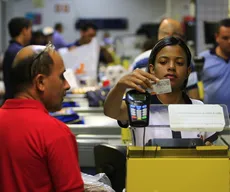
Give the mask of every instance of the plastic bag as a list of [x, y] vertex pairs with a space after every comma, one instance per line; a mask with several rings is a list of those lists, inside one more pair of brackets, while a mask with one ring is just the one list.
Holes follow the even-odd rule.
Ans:
[[111, 187], [111, 183], [109, 179], [106, 175], [107, 174], [102, 173], [98, 174], [93, 176], [94, 175], [90, 175], [83, 173], [81, 173], [84, 184], [84, 188], [85, 192], [115, 192]]

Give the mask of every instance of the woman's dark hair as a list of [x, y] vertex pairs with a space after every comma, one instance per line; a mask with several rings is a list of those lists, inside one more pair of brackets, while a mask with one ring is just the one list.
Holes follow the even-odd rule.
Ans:
[[[191, 63], [191, 53], [185, 42], [182, 39], [171, 36], [172, 37], [166, 37], [158, 41], [156, 44], [153, 48], [150, 55], [149, 60], [147, 71], [150, 72], [149, 68], [150, 64], [155, 64], [156, 55], [160, 52], [160, 50], [167, 46], [171, 46], [178, 45], [183, 49], [186, 55], [187, 61], [187, 66], [190, 67]], [[186, 88], [186, 87], [188, 80], [187, 78], [184, 83], [184, 88]]]

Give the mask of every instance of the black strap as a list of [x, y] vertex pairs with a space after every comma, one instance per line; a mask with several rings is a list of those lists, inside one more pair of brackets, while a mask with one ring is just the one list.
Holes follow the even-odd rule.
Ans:
[[215, 132], [217, 133], [215, 133], [211, 136], [206, 139], [205, 140], [204, 142], [208, 141], [212, 143], [218, 139], [218, 134], [220, 133]]
[[172, 137], [175, 138], [182, 138], [181, 133], [182, 132], [177, 131], [179, 132], [173, 131], [172, 132]]

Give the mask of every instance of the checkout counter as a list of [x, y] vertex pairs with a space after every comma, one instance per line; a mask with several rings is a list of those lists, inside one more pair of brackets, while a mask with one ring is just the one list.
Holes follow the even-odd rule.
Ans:
[[[230, 155], [229, 151], [230, 141], [230, 136], [229, 117], [225, 109], [223, 112], [225, 119], [224, 126], [224, 130], [221, 131], [218, 139], [213, 146], [204, 146], [192, 141], [188, 147], [182, 146], [177, 142], [178, 145], [168, 146], [161, 146], [160, 144], [148, 146], [127, 146], [126, 163], [126, 182], [125, 187], [127, 192], [151, 191], [158, 192], [194, 192], [192, 191], [201, 192], [214, 192], [218, 191], [223, 192], [230, 192], [230, 163], [229, 159]], [[80, 115], [84, 117], [85, 123], [82, 125], [78, 124], [68, 125], [73, 133], [75, 133], [79, 148], [80, 166], [83, 167], [95, 167], [94, 150], [95, 146], [102, 144], [107, 144], [110, 146], [124, 146], [121, 137], [121, 128], [118, 126], [117, 121], [103, 115], [103, 108], [91, 108], [87, 106], [87, 100], [84, 96], [74, 95], [69, 95], [68, 99], [74, 100], [81, 104], [81, 106], [72, 108], [75, 111]], [[162, 125], [152, 125], [153, 128], [158, 126], [162, 129], [170, 129], [170, 123]], [[214, 121], [208, 124], [214, 124]], [[163, 106], [167, 108], [169, 106]], [[119, 159], [113, 161], [119, 161]]]
[[86, 168], [88, 169], [95, 168], [94, 151], [94, 147], [100, 144], [119, 145], [123, 145], [121, 138], [121, 129], [118, 125], [116, 120], [110, 118], [104, 115], [103, 107], [88, 107], [88, 101], [84, 94], [67, 94], [65, 100], [66, 101], [73, 101], [78, 103], [81, 107], [69, 107], [74, 111], [81, 117], [84, 119], [84, 124], [66, 124], [71, 130], [74, 135], [76, 135], [76, 139], [78, 144], [79, 153], [79, 157], [80, 167]]
[[[164, 129], [170, 128], [171, 130], [178, 131], [202, 132], [205, 131], [207, 132], [220, 131], [219, 139], [211, 146], [206, 146], [196, 139], [162, 139], [152, 140], [148, 146], [129, 146], [127, 152], [127, 165], [126, 188], [126, 192], [152, 191], [157, 192], [218, 192], [230, 192], [230, 160], [229, 143], [230, 145], [229, 117], [225, 107], [220, 105], [210, 111], [211, 108], [203, 110], [205, 106], [202, 106], [199, 111], [190, 110], [190, 109], [183, 110], [175, 108], [170, 111], [175, 114], [169, 114], [169, 122], [164, 125], [149, 125], [149, 129], [160, 127]], [[187, 121], [191, 121], [186, 117], [188, 114], [194, 122], [198, 122], [193, 126], [187, 125]], [[223, 107], [223, 113], [217, 110]], [[177, 120], [171, 119], [177, 117]]]

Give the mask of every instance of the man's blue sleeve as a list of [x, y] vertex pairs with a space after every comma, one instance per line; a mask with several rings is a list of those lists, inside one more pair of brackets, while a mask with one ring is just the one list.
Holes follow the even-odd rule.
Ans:
[[191, 72], [189, 76], [187, 85], [186, 90], [190, 90], [196, 88], [198, 88], [197, 82], [198, 84], [198, 79], [197, 72], [195, 70], [194, 64], [195, 63], [191, 62]]
[[144, 58], [140, 60], [135, 63], [134, 62], [133, 70], [137, 69], [138, 68], [143, 68], [148, 66], [148, 62], [149, 58]]

